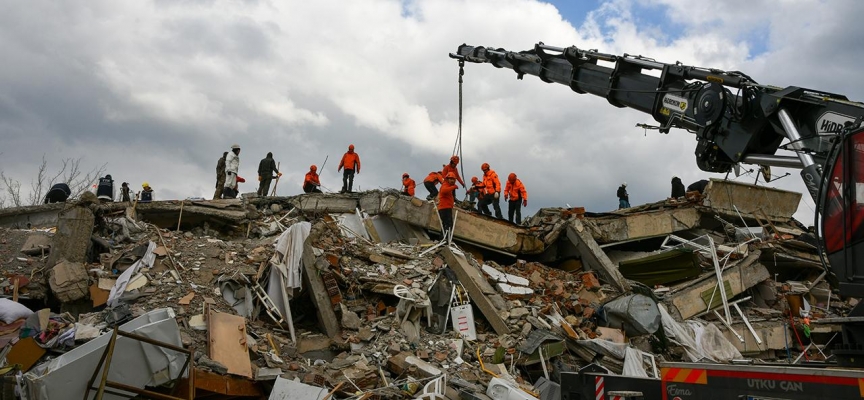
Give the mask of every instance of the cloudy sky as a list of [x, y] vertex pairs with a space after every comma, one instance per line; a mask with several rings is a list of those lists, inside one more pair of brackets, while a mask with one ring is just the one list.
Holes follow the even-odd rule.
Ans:
[[[107, 163], [108, 173], [136, 188], [148, 180], [161, 200], [213, 195], [216, 160], [235, 142], [242, 146], [240, 175], [250, 179], [240, 189], [254, 192], [258, 160], [272, 150], [284, 173], [278, 194], [295, 195], [310, 164], [327, 163], [321, 178], [324, 186], [337, 191], [341, 185], [336, 167], [348, 144], [354, 143], [364, 165], [354, 184], [360, 190], [399, 186], [402, 172], [408, 172], [418, 181], [445, 163], [454, 148], [458, 119], [457, 63], [447, 57], [462, 43], [526, 51], [538, 42], [564, 47], [572, 45], [617, 54], [640, 54], [660, 61], [744, 71], [759, 82], [779, 86], [799, 86], [844, 94], [855, 100], [864, 100], [864, 82], [858, 73], [864, 57], [859, 44], [864, 40], [864, 1], [730, 0], [722, 2], [671, 0], [595, 0], [546, 2], [529, 0], [469, 1], [434, 0], [202, 1], [160, 0], [27, 1], [0, 0], [0, 55], [0, 170], [27, 185], [44, 154], [52, 168], [58, 159], [81, 157], [89, 169]], [[545, 206], [579, 205], [598, 212], [616, 208], [615, 188], [623, 181], [628, 182], [633, 205], [660, 200], [669, 195], [671, 175], [679, 175], [687, 185], [699, 179], [724, 176], [698, 171], [694, 161], [695, 138], [682, 130], [666, 135], [634, 128], [635, 123], [653, 123], [649, 115], [615, 108], [595, 96], [575, 94], [564, 86], [545, 84], [532, 76], [518, 82], [513, 72], [471, 63], [465, 70], [463, 147], [466, 176], [480, 175], [479, 165], [486, 161], [503, 177], [515, 171], [529, 190], [528, 215]], [[775, 184], [786, 189], [805, 191], [797, 172]], [[812, 221], [812, 200], [799, 207], [798, 219]], [[752, 183], [753, 176], [737, 178]]]

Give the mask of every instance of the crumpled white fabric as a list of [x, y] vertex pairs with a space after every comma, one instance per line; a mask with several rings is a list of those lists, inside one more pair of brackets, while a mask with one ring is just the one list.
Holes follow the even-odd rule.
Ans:
[[116, 307], [119, 303], [119, 299], [124, 293], [129, 282], [138, 272], [143, 266], [151, 268], [155, 260], [155, 254], [152, 252], [156, 249], [156, 244], [150, 240], [148, 247], [144, 256], [128, 268], [119, 276], [110, 292], [108, 302], [108, 307]]
[[743, 356], [722, 334], [716, 326], [693, 320], [688, 321], [684, 324], [680, 324], [669, 315], [664, 305], [659, 304], [661, 315], [662, 324], [667, 337], [671, 340], [684, 348], [686, 356], [690, 361], [695, 362], [707, 359], [713, 362], [727, 362], [733, 359], [739, 359]]
[[296, 288], [301, 288], [302, 284], [302, 275], [300, 265], [305, 241], [309, 235], [311, 230], [311, 223], [307, 222], [298, 222], [287, 229], [277, 240], [275, 244], [275, 249], [276, 253], [271, 260], [271, 264], [284, 276], [287, 287]]

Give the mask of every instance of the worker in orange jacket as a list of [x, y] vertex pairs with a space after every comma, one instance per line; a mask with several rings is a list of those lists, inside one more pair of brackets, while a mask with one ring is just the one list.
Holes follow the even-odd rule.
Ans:
[[438, 196], [438, 211], [442, 224], [443, 234], [446, 239], [449, 233], [453, 228], [453, 208], [455, 204], [455, 191], [458, 187], [456, 185], [456, 175], [451, 172], [446, 176], [446, 180], [441, 186]]
[[505, 198], [508, 202], [508, 219], [510, 222], [514, 222], [514, 212], [515, 214], [515, 224], [521, 224], [521, 207], [523, 206], [527, 207], [527, 203], [528, 195], [524, 185], [517, 177], [515, 173], [510, 173], [506, 184], [504, 194]]
[[426, 200], [431, 200], [437, 197], [439, 192], [436, 185], [444, 183], [444, 179], [441, 171], [433, 171], [425, 178], [423, 182], [425, 187], [429, 192], [429, 194], [426, 198]]
[[358, 154], [354, 152], [354, 145], [352, 144], [348, 146], [348, 151], [343, 156], [337, 168], [337, 172], [341, 171], [344, 166], [343, 181], [343, 185], [340, 193], [350, 193], [352, 190], [355, 171], [358, 175], [360, 171], [360, 159]]
[[[475, 176], [471, 178], [472, 186], [468, 190], [469, 200], [474, 203], [484, 192], [485, 187], [482, 182]], [[478, 210], [479, 212], [479, 207]]]
[[442, 175], [446, 177], [449, 173], [453, 173], [456, 179], [461, 185], [464, 190], [465, 184], [460, 176], [458, 171], [457, 166], [460, 160], [458, 156], [455, 155], [450, 158], [450, 163], [444, 166], [442, 170]]
[[414, 197], [415, 193], [416, 182], [411, 178], [407, 172], [402, 174], [402, 194]]
[[480, 203], [477, 205], [482, 214], [491, 216], [488, 206], [492, 204], [494, 209], [496, 218], [503, 219], [500, 207], [500, 199], [501, 185], [497, 173], [493, 170], [491, 170], [488, 163], [482, 164], [481, 169], [484, 173], [483, 178], [484, 190], [483, 194], [480, 198]]
[[309, 172], [306, 173], [303, 185], [303, 189], [304, 193], [323, 193], [320, 189], [321, 184], [319, 176], [317, 173], [317, 165], [311, 165]]

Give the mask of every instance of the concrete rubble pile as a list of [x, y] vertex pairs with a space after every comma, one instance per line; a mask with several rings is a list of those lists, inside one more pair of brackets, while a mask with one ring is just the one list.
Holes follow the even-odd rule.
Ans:
[[86, 201], [0, 211], [0, 267], [3, 271], [0, 334], [4, 394], [30, 399], [82, 398], [87, 390], [117, 399], [156, 392], [181, 398], [216, 395], [226, 398], [447, 398], [451, 399], [558, 398], [561, 374], [595, 363], [617, 374], [655, 378], [661, 361], [739, 362], [826, 360], [840, 330], [829, 318], [843, 315], [855, 302], [835, 295], [831, 276], [822, 269], [813, 234], [792, 218], [801, 194], [713, 179], [704, 192], [607, 213], [590, 213], [581, 208], [543, 209], [519, 226], [458, 208], [453, 243], [442, 241], [434, 204], [388, 191], [206, 201], [165, 201], [134, 205]]

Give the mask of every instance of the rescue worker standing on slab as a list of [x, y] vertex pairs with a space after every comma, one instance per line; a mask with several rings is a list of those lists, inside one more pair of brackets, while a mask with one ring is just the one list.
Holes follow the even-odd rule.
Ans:
[[360, 173], [360, 159], [358, 154], [354, 152], [354, 144], [349, 145], [348, 150], [343, 156], [336, 171], [339, 172], [344, 168], [343, 179], [343, 186], [340, 193], [348, 193], [352, 192], [353, 186], [354, 175]]
[[619, 199], [619, 209], [630, 208], [629, 195], [626, 189], [627, 185], [625, 181], [617, 190], [616, 194]]
[[441, 187], [438, 197], [438, 203], [437, 207], [443, 230], [442, 235], [446, 238], [448, 238], [449, 233], [453, 228], [453, 208], [455, 204], [455, 191], [458, 187], [456, 185], [456, 175], [452, 173], [449, 173]]
[[527, 202], [528, 196], [524, 184], [517, 177], [515, 173], [510, 173], [505, 188], [505, 198], [508, 202], [508, 219], [511, 223], [514, 222], [514, 213], [515, 215], [515, 224], [521, 224], [521, 207], [523, 206], [527, 207]]
[[480, 199], [478, 207], [483, 215], [492, 215], [488, 207], [491, 203], [494, 209], [496, 218], [503, 219], [503, 216], [500, 207], [500, 199], [501, 185], [497, 173], [493, 170], [491, 170], [488, 162], [481, 165], [481, 169], [484, 173], [483, 178], [484, 192]]
[[259, 162], [258, 173], [258, 178], [260, 182], [259, 187], [257, 192], [259, 196], [266, 197], [269, 192], [271, 181], [275, 178], [273, 174], [274, 173], [281, 177], [282, 174], [277, 169], [275, 160], [273, 158], [272, 152], [268, 152], [265, 158]]
[[676, 176], [673, 176], [671, 182], [672, 187], [671, 194], [671, 198], [679, 198], [685, 196], [685, 187], [681, 179]]
[[323, 193], [320, 189], [320, 179], [317, 173], [317, 165], [311, 165], [309, 172], [306, 173], [303, 185], [303, 189], [304, 193]]
[[127, 182], [123, 182], [121, 185], [121, 201], [124, 202], [130, 202], [131, 200], [130, 191], [131, 191], [129, 187]]
[[148, 202], [152, 202], [155, 198], [153, 189], [150, 186], [148, 182], [143, 182], [142, 186], [142, 190], [140, 193], [139, 202], [144, 203]]
[[457, 166], [460, 160], [458, 156], [455, 155], [450, 158], [450, 163], [444, 166], [441, 172], [445, 177], [451, 173], [453, 173], [456, 179], [461, 185], [464, 190], [466, 185], [460, 176], [458, 171]]
[[426, 200], [431, 200], [437, 197], [439, 192], [436, 186], [440, 183], [443, 184], [444, 180], [441, 171], [433, 171], [424, 179], [423, 183], [429, 194], [426, 198]]
[[97, 190], [97, 198], [102, 202], [114, 202], [114, 191], [113, 180], [111, 175], [105, 175], [104, 177], [99, 179]]
[[224, 152], [222, 157], [217, 161], [216, 173], [217, 177], [216, 188], [213, 199], [221, 199], [223, 191], [226, 178], [226, 158], [229, 152]]
[[[226, 171], [223, 193], [223, 197], [228, 198], [236, 198], [238, 193], [237, 174], [238, 174], [240, 161], [239, 154], [241, 150], [239, 144], [233, 144], [231, 147], [231, 151], [227, 154], [225, 163], [226, 163], [225, 171]], [[230, 196], [224, 196], [225, 189]]]
[[407, 172], [402, 174], [402, 194], [413, 197], [415, 193], [416, 182], [411, 178]]

